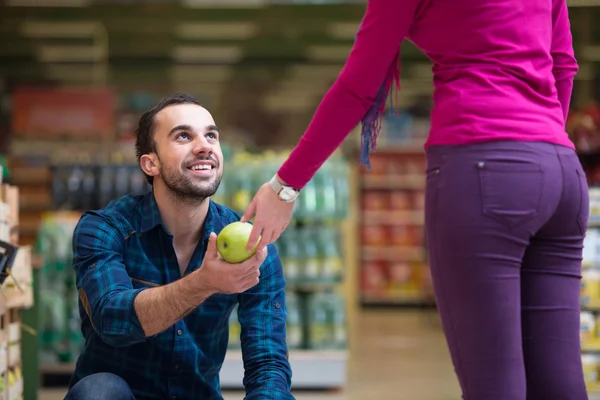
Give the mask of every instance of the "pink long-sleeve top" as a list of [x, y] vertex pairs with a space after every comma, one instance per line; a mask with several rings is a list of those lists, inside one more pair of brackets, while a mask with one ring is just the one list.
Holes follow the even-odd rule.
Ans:
[[307, 130], [278, 173], [280, 178], [293, 187], [302, 188], [356, 126], [362, 121], [363, 163], [368, 164], [368, 153], [373, 150], [375, 137], [379, 130], [385, 100], [393, 83], [397, 83], [399, 74], [399, 51], [402, 40], [408, 39], [423, 51], [433, 63], [434, 87], [434, 108], [431, 115], [431, 129], [426, 145], [457, 145], [496, 140], [539, 141], [574, 147], [565, 131], [565, 121], [569, 106], [574, 77], [578, 69], [573, 50], [566, 0], [368, 0], [367, 8], [348, 59], [337, 79], [322, 100]]

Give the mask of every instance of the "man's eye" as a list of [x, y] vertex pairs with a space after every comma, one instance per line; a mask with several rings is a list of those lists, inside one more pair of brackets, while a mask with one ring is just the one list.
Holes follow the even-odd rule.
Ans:
[[177, 135], [177, 139], [185, 139], [189, 138], [189, 135], [187, 133], [183, 132]]
[[217, 139], [217, 135], [216, 134], [211, 132], [212, 133], [208, 133], [207, 136], [208, 137], [212, 139]]

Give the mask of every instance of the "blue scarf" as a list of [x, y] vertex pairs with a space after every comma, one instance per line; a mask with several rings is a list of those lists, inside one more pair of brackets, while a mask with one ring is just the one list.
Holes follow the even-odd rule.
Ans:
[[361, 165], [366, 165], [370, 171], [370, 153], [376, 151], [376, 140], [381, 130], [386, 100], [389, 96], [390, 98], [390, 108], [394, 110], [394, 97], [389, 95], [393, 85], [397, 89], [395, 95], [400, 89], [400, 52], [398, 51], [394, 60], [390, 66], [386, 77], [377, 95], [374, 103], [361, 120], [362, 129], [361, 130], [361, 154], [360, 161]]

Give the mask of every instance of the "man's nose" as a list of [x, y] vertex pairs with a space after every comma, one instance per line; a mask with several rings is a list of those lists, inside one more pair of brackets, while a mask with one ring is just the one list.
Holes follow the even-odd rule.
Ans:
[[200, 137], [195, 141], [194, 145], [193, 152], [196, 155], [202, 153], [211, 153], [212, 151], [212, 146], [209, 142], [205, 137]]

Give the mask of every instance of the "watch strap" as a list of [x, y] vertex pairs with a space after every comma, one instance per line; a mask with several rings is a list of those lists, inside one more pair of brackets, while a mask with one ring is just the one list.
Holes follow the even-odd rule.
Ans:
[[277, 195], [280, 193], [284, 186], [282, 185], [276, 177], [277, 176], [273, 176], [271, 180], [269, 181], [270, 185]]

